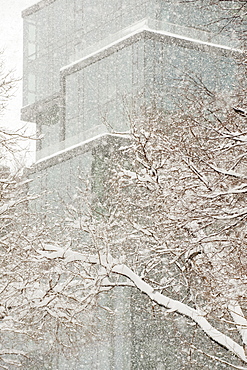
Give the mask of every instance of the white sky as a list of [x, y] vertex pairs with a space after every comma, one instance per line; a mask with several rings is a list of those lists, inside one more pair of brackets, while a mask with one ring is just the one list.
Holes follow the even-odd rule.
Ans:
[[[23, 36], [21, 11], [30, 6], [38, 2], [38, 0], [0, 0], [0, 50], [4, 50], [4, 59], [6, 70], [15, 70], [15, 77], [22, 78], [22, 55], [23, 45], [22, 38]], [[7, 126], [13, 130], [18, 128], [24, 126], [25, 122], [20, 121], [20, 111], [22, 104], [22, 85], [21, 81], [18, 85], [18, 89], [14, 98], [12, 98], [5, 113], [4, 117], [0, 117], [0, 126]], [[29, 124], [28, 127], [30, 133], [34, 132], [35, 129], [33, 124]]]

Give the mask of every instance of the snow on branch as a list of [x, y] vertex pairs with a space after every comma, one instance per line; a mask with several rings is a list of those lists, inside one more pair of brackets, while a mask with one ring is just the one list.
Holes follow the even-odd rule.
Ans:
[[[238, 212], [227, 215], [221, 216], [213, 216], [214, 219], [221, 220], [229, 220], [234, 219], [240, 217], [246, 216], [247, 214], [247, 208], [243, 208], [243, 209], [238, 210]], [[234, 211], [233, 209], [232, 212]]]
[[243, 341], [244, 346], [247, 347], [247, 321], [245, 318], [241, 308], [239, 304], [235, 301], [229, 303], [228, 309], [237, 327]]
[[213, 340], [226, 348], [247, 363], [247, 359], [245, 355], [243, 347], [241, 346], [229, 337], [213, 327], [201, 313], [185, 304], [181, 302], [172, 299], [160, 293], [155, 291], [150, 285], [144, 282], [141, 278], [125, 265], [115, 265], [112, 270], [112, 271], [127, 277], [135, 284], [138, 289], [150, 297], [150, 299], [158, 304], [167, 308], [175, 311], [190, 318], [197, 323], [206, 334]]
[[247, 177], [244, 175], [240, 173], [236, 172], [232, 170], [226, 170], [222, 168], [215, 166], [207, 162], [207, 165], [216, 172], [220, 173], [224, 175], [233, 177], [241, 179], [247, 179]]
[[230, 190], [225, 191], [221, 191], [213, 193], [214, 194], [206, 195], [203, 197], [211, 199], [216, 198], [222, 196], [237, 194], [242, 194], [247, 193], [247, 185], [246, 183], [239, 186], [228, 189]]
[[200, 327], [211, 339], [224, 347], [234, 354], [243, 361], [247, 363], [247, 359], [244, 350], [244, 348], [228, 336], [224, 334], [212, 326], [204, 316], [197, 310], [179, 301], [173, 299], [158, 292], [149, 284], [144, 281], [144, 280], [128, 267], [124, 264], [119, 263], [110, 256], [102, 255], [88, 256], [81, 253], [73, 251], [69, 249], [65, 250], [62, 248], [56, 247], [48, 248], [48, 250], [39, 251], [41, 255], [49, 259], [63, 258], [66, 264], [67, 263], [78, 261], [84, 262], [90, 264], [97, 264], [114, 273], [127, 277], [140, 291], [148, 296], [151, 300], [159, 305], [188, 317], [198, 324]]
[[212, 190], [210, 186], [209, 187], [209, 182], [207, 178], [203, 175], [202, 174], [198, 168], [195, 165], [192, 161], [192, 160], [187, 158], [183, 158], [183, 160], [187, 165], [196, 175], [204, 184], [210, 191]]

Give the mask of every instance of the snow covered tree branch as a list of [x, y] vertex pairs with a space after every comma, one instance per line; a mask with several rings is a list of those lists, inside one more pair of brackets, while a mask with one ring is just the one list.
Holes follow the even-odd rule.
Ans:
[[[76, 261], [80, 261], [84, 263], [102, 266], [106, 269], [108, 275], [111, 272], [116, 274], [123, 275], [133, 282], [137, 289], [148, 296], [153, 301], [159, 305], [163, 306], [166, 308], [186, 316], [197, 323], [208, 336], [217, 343], [226, 348], [237, 356], [243, 361], [247, 363], [247, 359], [243, 347], [229, 337], [212, 326], [200, 311], [192, 308], [188, 305], [164, 295], [155, 290], [151, 285], [146, 283], [141, 277], [124, 264], [119, 264], [110, 256], [101, 255], [99, 256], [89, 256], [69, 249], [65, 250], [62, 248], [56, 248], [52, 247], [50, 252], [49, 247], [42, 251], [39, 252], [42, 256], [52, 260], [53, 259], [64, 259], [65, 263], [71, 263]], [[243, 328], [243, 322], [246, 326], [246, 319], [243, 318], [243, 313], [237, 304], [235, 304], [230, 307], [231, 312], [238, 326], [241, 324], [240, 330], [242, 331], [244, 338], [246, 335], [246, 329]]]

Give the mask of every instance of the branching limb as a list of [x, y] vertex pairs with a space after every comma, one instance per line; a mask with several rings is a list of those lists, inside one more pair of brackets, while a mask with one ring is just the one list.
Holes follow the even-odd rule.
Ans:
[[214, 341], [227, 349], [243, 361], [247, 363], [247, 359], [243, 347], [228, 336], [224, 334], [212, 326], [204, 316], [197, 310], [179, 301], [174, 300], [154, 290], [152, 286], [148, 284], [132, 270], [124, 264], [119, 264], [112, 258], [108, 256], [91, 256], [83, 255], [82, 253], [69, 250], [64, 251], [64, 248], [56, 248], [52, 247], [53, 251], [40, 251], [40, 254], [44, 257], [51, 259], [62, 258], [68, 263], [78, 261], [80, 261], [91, 264], [98, 264], [114, 273], [124, 276], [131, 280], [140, 291], [148, 296], [151, 300], [159, 305], [179, 313], [188, 317], [198, 324], [205, 333]]

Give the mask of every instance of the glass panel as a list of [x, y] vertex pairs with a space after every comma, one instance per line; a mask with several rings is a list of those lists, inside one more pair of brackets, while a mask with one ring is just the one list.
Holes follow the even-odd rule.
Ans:
[[78, 134], [78, 131], [77, 118], [73, 118], [71, 119], [67, 119], [66, 122], [65, 136], [66, 138], [74, 136]]
[[101, 86], [100, 85], [99, 103], [100, 105], [105, 104], [108, 98], [108, 82], [107, 84], [108, 79], [107, 60], [107, 58], [105, 58], [100, 60], [99, 65], [98, 74], [98, 78], [100, 82]]
[[36, 28], [35, 24], [31, 23], [29, 23], [28, 28], [28, 36], [29, 42], [34, 43], [36, 42]]
[[119, 51], [118, 56], [119, 54], [118, 60], [121, 64], [125, 66], [124, 68], [119, 68], [118, 83], [118, 93], [124, 95], [125, 95], [131, 92], [132, 80], [132, 50], [131, 46], [129, 46]]
[[36, 97], [35, 93], [28, 92], [28, 104], [32, 104], [35, 103], [36, 99]]
[[28, 77], [28, 89], [29, 93], [35, 93], [36, 95], [36, 76], [33, 74], [29, 74]]
[[108, 79], [108, 99], [110, 100], [116, 97], [116, 53], [113, 54], [107, 57]]
[[60, 127], [59, 122], [59, 108], [56, 104], [54, 106], [40, 113], [37, 117], [37, 124], [41, 126], [41, 134], [45, 136], [44, 137], [41, 142], [42, 148], [44, 148], [54, 144], [57, 144], [59, 141], [59, 131]]
[[98, 101], [98, 64], [96, 63], [85, 68], [84, 73], [84, 82], [85, 86], [84, 97], [85, 111], [89, 111], [94, 109]]
[[[83, 28], [83, 13], [81, 9], [79, 10], [80, 9], [76, 10], [75, 9], [74, 18], [75, 29], [78, 30], [79, 30]], [[80, 4], [82, 4], [82, 1], [80, 0]]]
[[78, 77], [76, 73], [69, 75], [66, 79], [66, 117], [69, 119], [73, 117], [77, 117], [79, 113], [79, 109], [78, 100], [79, 102], [78, 95], [79, 91], [78, 82]]
[[49, 15], [49, 11], [48, 7], [44, 7], [41, 11], [40, 9], [39, 15], [37, 18], [37, 42], [39, 46], [40, 53], [42, 54], [46, 51], [45, 50], [49, 43], [49, 35], [48, 31], [49, 21], [48, 23]]
[[35, 56], [36, 52], [36, 44], [32, 43], [29, 43], [28, 46], [28, 53], [29, 59], [33, 60], [34, 58], [35, 60], [36, 54]]

